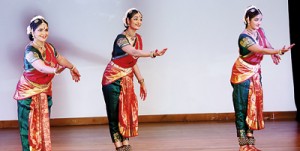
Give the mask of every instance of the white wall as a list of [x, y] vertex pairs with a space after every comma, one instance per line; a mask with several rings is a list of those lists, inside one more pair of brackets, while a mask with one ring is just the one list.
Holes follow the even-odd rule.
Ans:
[[[168, 47], [169, 49], [165, 56], [153, 59], [149, 58], [143, 58], [139, 60], [139, 65], [147, 86], [149, 95], [145, 102], [139, 101], [140, 115], [172, 114], [207, 113], [220, 113], [233, 112], [233, 108], [231, 95], [232, 89], [229, 81], [231, 72], [231, 68], [238, 55], [237, 39], [240, 33], [244, 28], [242, 17], [246, 7], [253, 4], [260, 8], [264, 15], [263, 26], [271, 43], [277, 49], [289, 44], [288, 0], [274, 0], [271, 7], [270, 1], [252, 0], [213, 0], [209, 1], [189, 0], [161, 0], [141, 1], [119, 0], [46, 0], [42, 1], [32, 0], [6, 0], [0, 2], [1, 33], [0, 44], [1, 53], [0, 58], [1, 79], [0, 88], [0, 120], [17, 120], [17, 106], [16, 101], [12, 99], [18, 79], [22, 73], [24, 47], [29, 41], [26, 34], [26, 27], [33, 16], [39, 14], [44, 16], [49, 23], [50, 36], [48, 42], [53, 43], [57, 50], [77, 66], [82, 75], [82, 80], [78, 83], [73, 82], [67, 70], [54, 79], [52, 118], [91, 117], [106, 116], [105, 106], [101, 88], [101, 80], [104, 69], [110, 58], [113, 42], [117, 34], [123, 30], [122, 17], [127, 9], [133, 7], [140, 9], [144, 16], [142, 29], [138, 31], [143, 37], [145, 50], [151, 50]], [[270, 56], [266, 56], [262, 64], [264, 95], [264, 111], [295, 111], [290, 51], [282, 57], [282, 62], [277, 66], [272, 63]], [[139, 94], [139, 88], [136, 82], [136, 93]]]

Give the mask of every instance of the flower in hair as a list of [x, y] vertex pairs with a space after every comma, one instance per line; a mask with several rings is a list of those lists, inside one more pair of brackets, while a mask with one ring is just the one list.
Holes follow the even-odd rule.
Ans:
[[[31, 24], [34, 20], [35, 22], [36, 23], [37, 23], [37, 19], [41, 19], [45, 20], [43, 16], [39, 15], [38, 15], [34, 17], [33, 17], [30, 22]], [[33, 33], [32, 32], [32, 30], [30, 26], [31, 25], [27, 26], [27, 34]]]
[[251, 8], [257, 9], [256, 6], [252, 5], [251, 5], [247, 7], [244, 12], [243, 19], [243, 21], [246, 25], [247, 23], [245, 17], [247, 12], [251, 9], [253, 9]]
[[43, 16], [39, 15], [34, 17], [33, 17], [30, 22], [30, 23], [37, 19], [41, 19], [45, 20]]
[[27, 26], [27, 34], [30, 34], [31, 33], [31, 29], [30, 26]]

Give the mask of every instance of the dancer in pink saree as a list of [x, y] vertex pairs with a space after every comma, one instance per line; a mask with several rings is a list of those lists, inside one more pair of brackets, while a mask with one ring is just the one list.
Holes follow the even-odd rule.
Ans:
[[264, 30], [260, 27], [262, 20], [263, 16], [260, 10], [253, 6], [249, 6], [245, 11], [244, 18], [244, 22], [246, 26], [244, 31], [240, 35], [238, 40], [239, 52], [239, 56], [235, 62], [232, 68], [232, 73], [230, 81], [233, 88], [233, 94], [232, 92], [233, 101], [235, 112], [235, 121], [240, 148], [240, 151], [260, 151], [255, 146], [255, 140], [253, 134], [253, 130], [259, 130], [264, 128], [263, 111], [263, 90], [261, 80], [261, 68], [260, 64], [263, 59], [264, 55], [271, 55], [273, 62], [277, 65], [280, 61], [280, 56], [291, 49], [295, 44], [279, 49], [274, 49], [268, 41], [265, 35]]

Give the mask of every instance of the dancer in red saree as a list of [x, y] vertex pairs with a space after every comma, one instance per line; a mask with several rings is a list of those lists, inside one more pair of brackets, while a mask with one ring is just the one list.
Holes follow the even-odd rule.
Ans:
[[147, 96], [147, 92], [144, 80], [140, 72], [137, 62], [139, 57], [150, 57], [154, 58], [157, 56], [163, 56], [168, 48], [161, 49], [163, 50], [147, 51], [143, 50], [143, 45], [141, 36], [136, 31], [142, 26], [142, 15], [140, 11], [134, 8], [130, 8], [125, 14], [123, 22], [126, 29], [116, 37], [113, 47], [112, 57], [104, 72], [102, 82], [102, 89], [106, 105], [108, 119], [111, 138], [115, 146], [117, 151], [130, 151], [131, 147], [129, 144], [129, 137], [133, 137], [138, 135], [138, 105], [137, 98], [134, 91], [133, 77], [136, 77], [140, 85], [140, 96], [142, 100], [145, 100]]
[[260, 10], [253, 6], [249, 6], [245, 11], [244, 18], [244, 22], [246, 26], [244, 31], [240, 35], [238, 40], [239, 52], [239, 56], [235, 62], [232, 68], [232, 73], [230, 81], [233, 88], [233, 94], [232, 92], [233, 101], [235, 112], [235, 122], [237, 131], [237, 135], [240, 147], [239, 151], [260, 151], [255, 146], [255, 140], [253, 134], [253, 130], [259, 130], [264, 128], [263, 111], [263, 90], [261, 80], [261, 68], [260, 64], [263, 59], [263, 55], [271, 55], [273, 62], [277, 65], [280, 61], [280, 56], [291, 49], [295, 44], [279, 49], [274, 49], [268, 41], [265, 35], [264, 30], [260, 27], [262, 20], [263, 16]]
[[56, 51], [53, 45], [45, 41], [48, 39], [48, 22], [41, 16], [35, 16], [30, 22], [30, 24], [27, 28], [27, 34], [29, 35], [30, 43], [26, 46], [24, 56], [24, 71], [17, 85], [14, 97], [18, 104], [18, 118], [21, 141], [23, 151], [52, 151], [50, 132], [50, 111], [52, 104], [52, 80], [54, 76], [59, 74], [66, 68], [70, 68], [70, 73], [74, 81], [77, 82], [80, 80], [80, 76], [79, 72], [74, 65]]

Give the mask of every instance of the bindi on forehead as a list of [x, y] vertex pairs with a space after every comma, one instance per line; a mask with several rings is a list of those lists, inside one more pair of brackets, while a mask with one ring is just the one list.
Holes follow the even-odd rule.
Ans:
[[48, 27], [46, 23], [42, 23], [41, 26], [40, 24], [38, 28], [47, 29]]
[[139, 13], [136, 14], [132, 17], [137, 18], [142, 18], [142, 15]]

